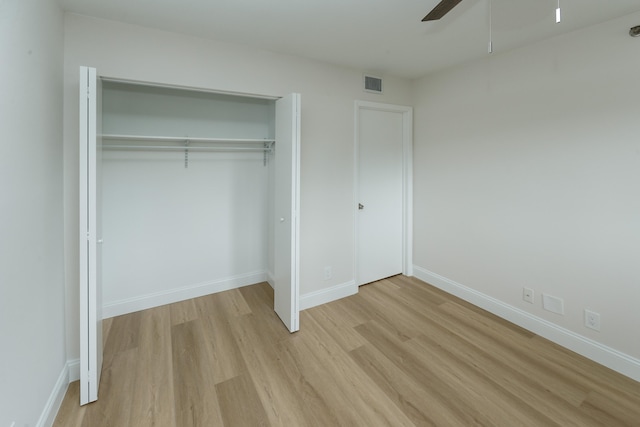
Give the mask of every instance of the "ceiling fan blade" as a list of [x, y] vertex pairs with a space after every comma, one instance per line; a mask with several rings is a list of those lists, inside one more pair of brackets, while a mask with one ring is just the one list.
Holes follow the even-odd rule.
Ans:
[[443, 0], [433, 8], [422, 20], [423, 22], [426, 21], [438, 20], [441, 18], [454, 8], [454, 7], [463, 0]]

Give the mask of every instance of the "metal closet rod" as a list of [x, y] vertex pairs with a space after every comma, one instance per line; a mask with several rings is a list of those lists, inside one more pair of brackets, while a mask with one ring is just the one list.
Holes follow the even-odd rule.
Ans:
[[240, 146], [236, 147], [230, 146], [207, 147], [199, 146], [183, 146], [155, 145], [157, 146], [149, 145], [114, 144], [103, 144], [101, 148], [106, 149], [146, 149], [169, 150], [173, 150], [182, 151], [186, 150], [193, 151], [250, 151], [259, 152], [272, 150], [271, 145], [264, 147], [244, 147]]
[[[179, 143], [182, 145], [154, 145], [140, 144], [136, 145], [132, 144], [103, 144], [103, 149], [145, 149], [211, 151], [271, 151], [272, 147], [276, 140], [271, 139], [246, 139], [212, 138], [188, 137], [175, 137], [153, 136], [129, 135], [101, 134], [102, 139], [114, 141], [167, 142]], [[189, 145], [192, 143], [214, 143], [215, 145], [208, 146], [196, 145]], [[262, 144], [262, 146], [248, 146], [245, 144]]]
[[275, 142], [275, 139], [245, 139], [223, 138], [212, 138], [190, 137], [186, 136], [182, 137], [172, 136], [156, 136], [134, 135], [112, 134], [102, 134], [100, 135], [103, 139], [114, 140], [122, 140], [151, 141], [182, 142], [188, 141], [193, 142], [217, 142], [246, 143], [252, 143]]

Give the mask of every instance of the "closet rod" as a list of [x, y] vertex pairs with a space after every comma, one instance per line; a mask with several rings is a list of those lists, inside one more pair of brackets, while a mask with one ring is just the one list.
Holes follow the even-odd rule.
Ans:
[[238, 151], [269, 152], [273, 149], [270, 147], [244, 147], [222, 146], [213, 147], [191, 146], [163, 146], [141, 145], [126, 145], [104, 144], [102, 146], [103, 149], [113, 149], [117, 150], [121, 149], [128, 150], [126, 149], [138, 150], [142, 149], [161, 150], [175, 150], [182, 151], [186, 150], [193, 151]]
[[123, 141], [152, 141], [175, 142], [186, 143], [184, 142], [205, 143], [272, 143], [276, 141], [273, 139], [245, 139], [223, 138], [182, 137], [166, 136], [155, 136], [133, 135], [109, 134], [102, 134], [101, 137], [106, 140]]

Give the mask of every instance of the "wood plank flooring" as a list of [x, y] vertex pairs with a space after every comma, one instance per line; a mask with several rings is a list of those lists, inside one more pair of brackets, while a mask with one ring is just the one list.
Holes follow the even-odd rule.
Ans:
[[301, 312], [301, 331], [290, 335], [273, 311], [273, 293], [268, 284], [264, 283], [105, 320], [104, 364], [98, 402], [79, 407], [79, 382], [70, 384], [54, 426], [122, 427], [263, 426], [548, 426], [640, 426], [640, 384], [415, 279], [397, 276], [361, 287], [359, 294]]

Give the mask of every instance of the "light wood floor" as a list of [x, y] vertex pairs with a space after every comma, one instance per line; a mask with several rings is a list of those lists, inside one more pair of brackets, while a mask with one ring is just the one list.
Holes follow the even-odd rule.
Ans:
[[398, 276], [359, 288], [360, 294], [301, 312], [301, 331], [290, 335], [272, 310], [273, 293], [268, 284], [260, 284], [110, 319], [105, 322], [104, 364], [98, 402], [79, 408], [79, 382], [71, 383], [54, 426], [168, 426], [173, 427], [210, 426], [539, 426], [640, 426], [640, 384], [598, 365], [413, 278]]

